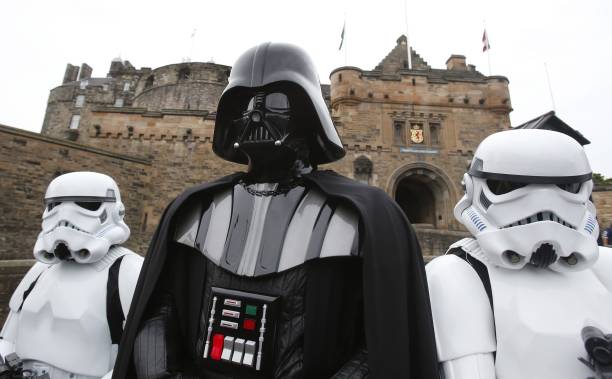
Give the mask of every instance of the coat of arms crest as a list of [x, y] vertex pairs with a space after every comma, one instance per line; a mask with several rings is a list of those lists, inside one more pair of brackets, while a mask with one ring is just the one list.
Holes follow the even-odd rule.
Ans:
[[411, 140], [413, 143], [417, 143], [419, 144], [423, 142], [424, 140], [423, 130], [417, 125], [410, 129]]

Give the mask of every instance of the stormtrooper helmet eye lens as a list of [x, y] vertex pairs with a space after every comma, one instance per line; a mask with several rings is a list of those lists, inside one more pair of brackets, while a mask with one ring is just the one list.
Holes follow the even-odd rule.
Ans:
[[265, 102], [265, 107], [270, 110], [276, 112], [285, 112], [289, 111], [289, 102], [288, 98], [285, 94], [281, 93], [272, 93], [268, 95], [267, 94]]
[[558, 187], [568, 192], [573, 193], [575, 194], [579, 192], [582, 186], [582, 183], [578, 182], [574, 182], [576, 183], [558, 184], [557, 185]]
[[487, 181], [487, 185], [491, 192], [497, 195], [501, 195], [515, 190], [523, 187], [527, 185], [527, 183], [498, 180], [488, 179]]
[[98, 210], [100, 207], [102, 203], [100, 202], [75, 202], [77, 205], [85, 209], [92, 211]]
[[47, 211], [50, 211], [57, 206], [61, 204], [61, 202], [52, 202], [48, 204], [47, 205]]

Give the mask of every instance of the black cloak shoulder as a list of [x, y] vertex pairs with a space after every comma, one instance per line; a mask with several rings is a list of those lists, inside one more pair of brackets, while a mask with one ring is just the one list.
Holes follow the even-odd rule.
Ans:
[[[408, 378], [413, 379], [439, 379], [434, 333], [424, 265], [419, 244], [412, 228], [399, 206], [382, 190], [356, 182], [330, 171], [314, 171], [303, 177], [306, 185], [318, 188], [327, 196], [351, 203], [358, 212], [360, 219], [360, 244], [363, 267], [364, 322], [370, 372], [371, 378], [382, 379]], [[174, 223], [174, 218], [181, 205], [196, 196], [213, 194], [238, 182], [244, 174], [234, 174], [209, 183], [190, 188], [176, 198], [166, 209], [151, 242], [143, 265], [121, 341], [112, 379], [133, 377], [132, 364], [133, 345], [148, 304], [164, 270], [170, 265], [167, 261]], [[185, 335], [197, 334], [197, 323], [185, 318]], [[190, 300], [177, 301], [178, 315], [187, 313], [183, 309]], [[175, 262], [181, 258], [173, 255], [171, 264], [176, 268]], [[185, 269], [189, 270], [189, 264], [184, 264]]]

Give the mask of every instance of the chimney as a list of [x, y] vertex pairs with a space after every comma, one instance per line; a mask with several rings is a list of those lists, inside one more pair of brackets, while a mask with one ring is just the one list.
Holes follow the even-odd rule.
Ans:
[[67, 84], [65, 83], [76, 81], [78, 76], [79, 71], [79, 67], [68, 63], [66, 67], [66, 68], [62, 84]]
[[466, 71], [467, 69], [465, 56], [461, 55], [456, 55], [454, 54], [450, 56], [446, 62], [447, 68], [449, 70]]
[[79, 80], [87, 79], [91, 78], [92, 71], [92, 67], [85, 63], [84, 62], [81, 66], [79, 77]]

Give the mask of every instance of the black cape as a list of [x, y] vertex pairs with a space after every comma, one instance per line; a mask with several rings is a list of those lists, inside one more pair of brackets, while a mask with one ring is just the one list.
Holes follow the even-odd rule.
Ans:
[[[360, 246], [363, 265], [364, 324], [370, 374], [373, 379], [409, 378], [414, 379], [430, 379], [439, 378], [432, 318], [424, 265], [419, 245], [413, 230], [399, 206], [380, 189], [359, 183], [329, 171], [314, 171], [303, 177], [306, 186], [317, 188], [330, 197], [351, 203], [360, 215]], [[204, 275], [194, 271], [194, 265], [181, 255], [173, 255], [168, 247], [173, 243], [174, 218], [181, 206], [196, 196], [207, 196], [234, 185], [245, 174], [236, 174], [190, 188], [177, 197], [166, 209], [150, 244], [138, 281], [120, 345], [112, 379], [136, 377], [133, 370], [133, 345], [148, 304], [155, 297], [162, 273], [173, 278], [173, 294], [185, 294], [175, 299], [181, 333], [194, 347], [198, 331], [204, 281]], [[196, 278], [196, 282], [185, 283], [184, 277]]]

